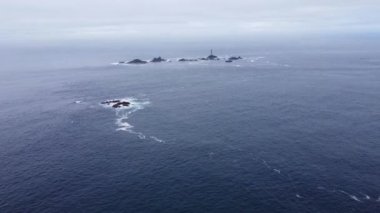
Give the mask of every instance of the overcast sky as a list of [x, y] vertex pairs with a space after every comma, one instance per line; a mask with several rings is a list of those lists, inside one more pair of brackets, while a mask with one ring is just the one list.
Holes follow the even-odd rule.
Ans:
[[16, 0], [0, 0], [0, 35], [3, 41], [11, 40], [52, 39], [75, 39], [98, 38], [106, 39], [119, 38], [168, 37], [189, 37], [218, 36], [272, 34], [313, 33], [339, 33], [356, 32], [363, 33], [380, 31], [380, 0], [132, 0]]

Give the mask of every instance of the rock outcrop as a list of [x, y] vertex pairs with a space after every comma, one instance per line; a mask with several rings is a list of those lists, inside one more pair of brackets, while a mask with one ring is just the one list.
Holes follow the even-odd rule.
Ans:
[[182, 62], [191, 62], [198, 61], [198, 59], [188, 59], [182, 58], [177, 61]]
[[[220, 58], [217, 56], [213, 54], [213, 50], [211, 50], [209, 55], [207, 57], [197, 58], [182, 58], [178, 59], [178, 62], [190, 62], [203, 61], [207, 61], [212, 60], [210, 61], [219, 60], [225, 60], [226, 63], [230, 63], [234, 61], [244, 59], [240, 56], [232, 56], [228, 58]], [[121, 61], [117, 64], [139, 64], [154, 63], [167, 62], [171, 62], [170, 60], [166, 60], [160, 56], [158, 57], [156, 57], [149, 61], [145, 61], [140, 59], [135, 59], [131, 61], [127, 62], [123, 61]]]
[[112, 106], [113, 108], [128, 107], [130, 104], [131, 103], [127, 101], [117, 100], [111, 100], [107, 101], [101, 102], [101, 104]]
[[153, 58], [150, 62], [156, 63], [159, 62], [166, 62], [167, 60], [160, 57], [156, 57], [158, 58]]
[[149, 62], [145, 61], [139, 59], [135, 59], [126, 63], [131, 64], [145, 64]]
[[230, 63], [234, 61], [242, 59], [242, 57], [241, 56], [235, 57], [237, 56], [233, 56], [231, 57], [230, 57], [224, 62], [229, 63]]
[[218, 60], [220, 59], [216, 56], [211, 54], [212, 55], [210, 55], [205, 59], [210, 60]]
[[243, 58], [240, 56], [237, 57], [233, 56], [231, 58], [230, 56], [228, 60], [234, 61], [235, 60], [239, 60]]
[[210, 54], [206, 59], [207, 60], [219, 60], [219, 58], [215, 55], [213, 55], [213, 49], [212, 51], [211, 49]]

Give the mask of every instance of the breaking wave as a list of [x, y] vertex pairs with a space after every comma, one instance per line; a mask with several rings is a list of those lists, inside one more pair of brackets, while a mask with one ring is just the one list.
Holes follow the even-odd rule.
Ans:
[[[352, 200], [360, 203], [362, 202], [371, 201], [380, 202], [380, 195], [377, 199], [365, 193], [359, 191], [359, 192], [350, 193], [341, 189], [333, 188], [329, 188], [322, 186], [318, 186], [317, 189], [320, 190], [327, 192], [330, 194], [339, 194], [344, 195], [351, 199]], [[287, 179], [289, 183], [293, 184], [293, 189], [295, 190], [298, 188], [291, 182], [293, 182], [293, 178], [288, 174], [284, 174], [280, 169], [275, 168], [265, 160], [263, 159], [258, 158], [266, 168], [279, 175], [279, 176]], [[298, 193], [296, 193], [296, 197], [300, 199], [306, 198], [306, 197]]]
[[114, 108], [110, 102], [115, 101], [113, 100], [108, 100], [102, 103], [102, 106], [106, 108], [113, 109], [115, 110], [116, 116], [116, 120], [115, 124], [119, 127], [115, 130], [120, 131], [125, 131], [132, 134], [137, 135], [138, 138], [142, 140], [149, 140], [157, 142], [164, 143], [165, 141], [154, 136], [148, 136], [140, 132], [135, 131], [133, 125], [129, 123], [128, 119], [129, 119], [131, 115], [138, 111], [143, 109], [150, 104], [150, 100], [141, 100], [131, 97], [130, 98], [126, 98], [118, 99], [117, 100], [121, 102], [127, 102], [130, 104], [127, 106], [121, 106], [117, 108]]

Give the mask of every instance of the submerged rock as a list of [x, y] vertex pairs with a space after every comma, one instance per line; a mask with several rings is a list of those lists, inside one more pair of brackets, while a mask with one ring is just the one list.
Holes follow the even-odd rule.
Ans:
[[153, 58], [150, 62], [156, 63], [159, 62], [166, 62], [167, 60], [160, 57], [156, 57], [158, 58]]
[[128, 62], [128, 64], [145, 64], [149, 62], [145, 61], [139, 59], [135, 59], [133, 60]]

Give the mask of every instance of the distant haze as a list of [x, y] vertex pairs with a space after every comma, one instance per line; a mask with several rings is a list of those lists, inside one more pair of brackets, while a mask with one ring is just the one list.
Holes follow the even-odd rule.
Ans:
[[376, 33], [380, 31], [380, 0], [264, 0], [154, 0], [66, 0], [62, 1], [42, 0], [0, 0], [0, 35], [3, 42], [31, 41], [35, 40], [86, 39], [113, 39], [170, 38], [192, 38], [238, 36], [252, 36], [333, 33]]

